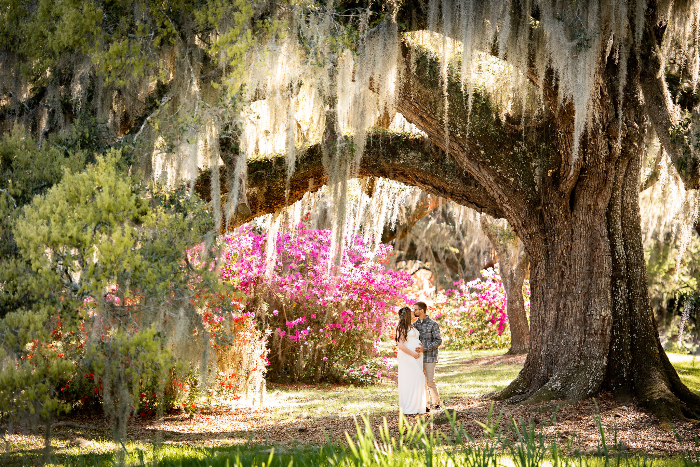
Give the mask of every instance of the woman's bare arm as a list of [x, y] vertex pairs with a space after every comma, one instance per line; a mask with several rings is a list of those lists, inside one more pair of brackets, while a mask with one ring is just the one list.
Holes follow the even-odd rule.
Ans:
[[403, 339], [398, 341], [398, 348], [402, 351], [410, 355], [415, 358], [419, 358], [420, 354], [407, 348], [405, 344], [405, 339], [404, 341]]

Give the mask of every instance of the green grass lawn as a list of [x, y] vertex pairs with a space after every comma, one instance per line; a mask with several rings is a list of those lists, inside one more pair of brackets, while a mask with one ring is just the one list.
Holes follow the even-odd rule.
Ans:
[[668, 353], [669, 359], [675, 368], [684, 384], [696, 393], [700, 393], [700, 360], [697, 356], [693, 356]]
[[[296, 389], [285, 387], [269, 388], [269, 399], [275, 408], [272, 416], [282, 419], [303, 414], [308, 414], [314, 417], [334, 416], [340, 414], [363, 415], [378, 415], [395, 411], [398, 404], [398, 394], [395, 385], [381, 384], [365, 387], [344, 386], [320, 387], [303, 387]], [[504, 388], [519, 373], [520, 365], [465, 366], [463, 362], [476, 358], [503, 354], [505, 350], [490, 350], [488, 351], [440, 351], [440, 361], [436, 370], [436, 381], [443, 400], [448, 406], [451, 400], [467, 397], [475, 397]]]
[[[293, 453], [285, 452], [280, 454], [268, 447], [244, 448], [237, 448], [215, 451], [193, 448], [171, 449], [160, 452], [156, 465], [149, 456], [137, 458], [131, 456], [125, 458], [124, 465], [137, 466], [145, 466], [158, 465], [164, 467], [235, 467], [242, 466], [279, 467], [306, 466], [351, 467], [355, 466], [402, 467], [534, 467], [538, 466], [547, 467], [694, 467], [700, 464], [696, 459], [683, 457], [669, 458], [654, 458], [639, 456], [617, 457], [593, 456], [560, 458], [556, 461], [549, 453], [536, 460], [497, 453], [493, 454], [477, 449], [470, 451], [437, 449], [427, 463], [425, 450], [416, 448], [391, 451], [373, 447], [363, 453], [355, 454], [349, 450], [318, 448], [300, 449]], [[96, 464], [91, 457], [70, 459], [65, 465], [80, 467], [85, 466], [111, 466], [119, 464], [111, 459], [97, 459]]]
[[521, 368], [520, 365], [501, 364], [484, 366], [480, 365], [465, 365], [463, 362], [482, 357], [486, 357], [503, 354], [505, 349], [500, 350], [476, 351], [440, 351], [440, 361], [436, 370], [436, 382], [446, 403], [456, 398], [471, 397], [479, 397], [487, 393], [497, 391], [506, 387], [517, 375]]
[[479, 444], [459, 441], [460, 432], [457, 425], [454, 437], [435, 438], [429, 434], [428, 427], [418, 422], [397, 439], [383, 433], [381, 429], [372, 431], [367, 424], [351, 436], [346, 444], [278, 448], [274, 446], [250, 445], [211, 449], [175, 446], [165, 446], [158, 449], [128, 449], [120, 463], [112, 456], [81, 455], [64, 458], [56, 466], [111, 466], [119, 464], [145, 467], [152, 465], [168, 466], [236, 467], [240, 466], [281, 467], [306, 466], [350, 467], [361, 466], [395, 467], [583, 467], [700, 467], [700, 447], [681, 456], [666, 458], [656, 458], [637, 454], [631, 455], [618, 451], [606, 451], [602, 446], [598, 453], [585, 455], [574, 454], [564, 455], [561, 446], [539, 440], [536, 430], [523, 433], [523, 437], [518, 441], [508, 443], [501, 439]]

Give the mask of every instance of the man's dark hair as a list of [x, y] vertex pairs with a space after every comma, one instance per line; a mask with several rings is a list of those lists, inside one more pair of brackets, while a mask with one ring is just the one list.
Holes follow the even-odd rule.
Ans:
[[427, 307], [426, 303], [422, 302], [416, 302], [414, 305], [418, 307], [420, 309], [426, 312], [427, 312]]

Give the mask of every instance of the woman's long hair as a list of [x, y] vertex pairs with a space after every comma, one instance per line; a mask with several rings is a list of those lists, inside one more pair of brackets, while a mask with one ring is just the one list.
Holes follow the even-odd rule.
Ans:
[[395, 338], [397, 343], [398, 342], [403, 339], [405, 341], [407, 337], [408, 330], [412, 327], [411, 320], [412, 313], [410, 307], [403, 307], [398, 312], [399, 316], [399, 320], [397, 325]]

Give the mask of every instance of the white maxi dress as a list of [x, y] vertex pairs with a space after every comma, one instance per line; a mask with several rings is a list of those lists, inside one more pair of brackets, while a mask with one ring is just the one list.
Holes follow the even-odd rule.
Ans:
[[[397, 356], [398, 364], [398, 378], [399, 406], [402, 413], [407, 415], [412, 414], [424, 414], [426, 410], [426, 389], [425, 376], [423, 370], [423, 360], [422, 355], [417, 359], [403, 351], [399, 348]], [[408, 349], [414, 350], [420, 345], [419, 336], [419, 331], [412, 326], [408, 331], [406, 338], [405, 345]]]

